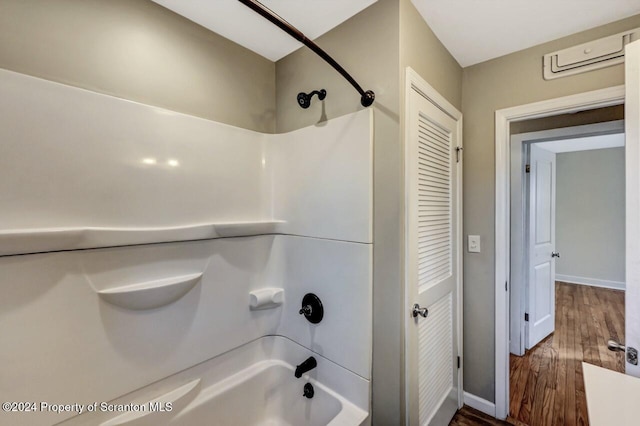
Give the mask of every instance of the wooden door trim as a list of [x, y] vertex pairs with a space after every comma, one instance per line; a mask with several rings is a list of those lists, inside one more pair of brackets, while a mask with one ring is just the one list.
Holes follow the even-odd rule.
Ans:
[[495, 320], [495, 392], [496, 418], [506, 419], [509, 406], [509, 295], [510, 222], [509, 208], [510, 204], [510, 124], [513, 122], [605, 107], [624, 103], [625, 95], [625, 85], [621, 85], [599, 90], [573, 95], [497, 110], [495, 114]]

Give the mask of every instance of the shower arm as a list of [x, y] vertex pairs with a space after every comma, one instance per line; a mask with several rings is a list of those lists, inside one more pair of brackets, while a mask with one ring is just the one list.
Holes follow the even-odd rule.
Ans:
[[375, 100], [375, 96], [374, 92], [370, 90], [364, 91], [351, 75], [327, 53], [311, 40], [306, 37], [302, 32], [275, 14], [257, 0], [238, 0], [246, 6], [262, 16], [294, 38], [305, 45], [329, 64], [349, 82], [358, 92], [361, 96], [361, 102], [362, 106], [367, 107], [371, 106]]

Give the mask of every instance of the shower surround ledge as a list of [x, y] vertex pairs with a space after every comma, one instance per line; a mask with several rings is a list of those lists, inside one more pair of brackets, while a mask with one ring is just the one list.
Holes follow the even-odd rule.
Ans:
[[148, 244], [177, 241], [190, 241], [230, 237], [276, 234], [282, 233], [281, 229], [285, 221], [245, 221], [243, 222], [234, 222], [188, 225], [190, 226], [147, 228], [61, 228], [37, 229], [14, 229], [0, 232], [0, 256], [46, 252], [75, 250], [80, 249]]
[[3, 142], [3, 154], [0, 158], [0, 192], [4, 206], [0, 211], [0, 256], [6, 255], [265, 234], [287, 234], [368, 243], [372, 243], [372, 222], [364, 219], [371, 216], [373, 193], [372, 111], [366, 110], [285, 134], [264, 134], [0, 69], [0, 138]]

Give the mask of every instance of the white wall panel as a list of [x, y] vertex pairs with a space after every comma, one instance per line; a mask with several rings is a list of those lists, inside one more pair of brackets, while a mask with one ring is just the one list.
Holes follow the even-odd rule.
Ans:
[[[200, 239], [263, 233], [282, 233], [372, 243], [372, 111], [365, 110], [283, 135], [266, 135], [0, 69], [0, 205], [0, 255]], [[219, 223], [266, 222], [265, 226], [234, 228], [232, 235], [220, 234]]]
[[265, 216], [268, 204], [264, 194], [262, 158], [265, 135], [203, 119], [47, 81], [0, 69], [0, 205], [0, 221], [2, 229], [20, 229], [78, 227], [136, 227], [177, 226], [201, 223], [252, 220]]
[[[370, 375], [371, 329], [371, 245], [350, 243], [286, 236], [259, 236], [253, 237], [4, 257], [0, 259], [0, 294], [0, 333], [3, 349], [0, 353], [0, 398], [4, 401], [45, 401], [57, 403], [108, 401], [265, 335], [280, 334], [293, 340], [367, 379]], [[130, 283], [203, 271], [201, 282], [173, 304], [150, 310], [129, 310], [107, 303], [97, 295], [97, 291]], [[249, 310], [249, 291], [266, 287], [283, 287], [285, 303], [273, 309], [255, 311]], [[298, 314], [302, 297], [308, 290], [320, 296], [325, 308], [325, 319], [315, 326]], [[46, 425], [62, 420], [64, 416], [39, 413], [0, 413], [0, 424]]]
[[372, 136], [372, 110], [364, 110], [316, 125], [273, 137], [269, 146], [268, 166], [273, 177], [273, 217], [288, 221], [283, 227], [284, 233], [361, 242], [372, 242], [373, 165]]
[[[372, 304], [372, 245], [294, 237], [277, 239], [275, 245], [283, 252], [286, 259], [284, 271], [285, 281], [288, 285], [283, 321], [279, 324], [278, 333], [286, 336], [367, 379], [371, 378]], [[307, 293], [314, 293], [322, 300], [325, 316], [319, 324], [312, 324], [299, 314], [302, 298]]]
[[[282, 310], [253, 312], [248, 309], [249, 290], [261, 287], [270, 259], [270, 249], [274, 235], [239, 239], [223, 239], [210, 241], [5, 257], [0, 260], [0, 268], [3, 272], [0, 284], [0, 334], [4, 342], [0, 357], [0, 399], [15, 401], [44, 401], [61, 403], [106, 401], [205, 360], [263, 335], [275, 333]], [[127, 310], [107, 303], [96, 294], [97, 290], [134, 281], [190, 272], [204, 272], [201, 282], [182, 298], [170, 305], [152, 310], [137, 311]], [[51, 424], [62, 417], [39, 414], [2, 413], [1, 424]]]

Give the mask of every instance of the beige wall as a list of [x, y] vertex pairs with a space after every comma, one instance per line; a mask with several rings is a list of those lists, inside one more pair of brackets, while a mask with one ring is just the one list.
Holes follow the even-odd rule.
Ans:
[[462, 106], [462, 68], [442, 44], [431, 30], [410, 0], [400, 0], [400, 61], [401, 79], [404, 79], [404, 71], [407, 66], [411, 67], [453, 105], [460, 110]]
[[[315, 41], [340, 63], [364, 88], [375, 91], [374, 116], [374, 214], [373, 363], [373, 421], [375, 425], [400, 425], [403, 413], [401, 399], [401, 355], [402, 345], [400, 304], [402, 296], [401, 287], [401, 171], [401, 153], [399, 141], [398, 0], [381, 0]], [[362, 109], [359, 94], [343, 78], [321, 59], [304, 47], [276, 63], [277, 111], [277, 132], [284, 132]], [[296, 104], [297, 92], [327, 89], [327, 97], [322, 103], [314, 97], [311, 107], [305, 111]]]
[[[381, 0], [314, 41], [345, 68], [365, 90], [374, 90], [376, 97], [374, 107], [376, 118], [381, 114], [397, 124], [398, 118], [398, 19], [397, 0]], [[284, 132], [300, 128], [363, 109], [360, 103], [360, 96], [353, 87], [337, 72], [308, 48], [301, 48], [276, 63], [277, 132]], [[298, 106], [296, 97], [299, 92], [308, 92], [322, 89], [327, 90], [327, 96], [323, 103], [314, 97], [310, 107], [305, 110]]]
[[611, 148], [595, 150], [557, 154], [556, 169], [556, 248], [561, 254], [561, 258], [556, 261], [556, 274], [608, 281], [625, 282], [625, 171], [624, 148]]
[[542, 77], [542, 56], [547, 53], [640, 26], [640, 14], [630, 18], [518, 52], [463, 69], [463, 100], [465, 157], [464, 155], [464, 234], [479, 234], [482, 238], [482, 253], [465, 256], [464, 275], [464, 314], [465, 390], [489, 401], [495, 401], [494, 331], [494, 287], [494, 222], [495, 188], [494, 113], [499, 109], [622, 84], [624, 80], [624, 69], [621, 65], [545, 82]]
[[199, 26], [148, 0], [0, 0], [0, 68], [11, 70], [201, 117], [237, 126], [272, 133], [275, 128], [275, 64]]
[[[404, 292], [402, 271], [403, 233], [403, 152], [401, 134], [404, 69], [408, 64], [457, 107], [461, 107], [461, 68], [437, 39], [408, 0], [380, 0], [375, 4], [318, 39], [317, 43], [345, 67], [364, 88], [374, 90], [377, 96], [374, 105], [375, 134], [374, 219], [374, 278], [373, 419], [374, 425], [398, 425], [402, 423], [404, 414], [402, 362], [403, 358]], [[301, 49], [278, 61], [276, 67], [277, 109], [277, 132], [287, 131], [349, 113], [361, 109], [357, 92], [329, 66], [307, 49]], [[308, 111], [301, 109], [295, 102], [297, 93], [322, 88], [327, 89], [327, 97], [323, 103], [314, 98]]]

